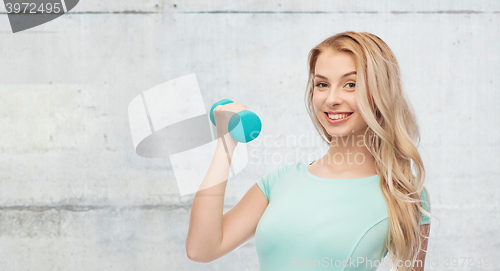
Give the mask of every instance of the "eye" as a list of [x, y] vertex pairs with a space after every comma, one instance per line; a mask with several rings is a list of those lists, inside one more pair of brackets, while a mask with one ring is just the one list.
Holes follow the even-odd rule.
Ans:
[[323, 83], [319, 83], [315, 85], [317, 86], [315, 87], [321, 87], [321, 85], [327, 85]]
[[352, 87], [348, 87], [354, 89], [355, 85], [355, 83], [350, 82], [352, 83], [347, 83], [346, 86], [348, 85], [352, 85]]

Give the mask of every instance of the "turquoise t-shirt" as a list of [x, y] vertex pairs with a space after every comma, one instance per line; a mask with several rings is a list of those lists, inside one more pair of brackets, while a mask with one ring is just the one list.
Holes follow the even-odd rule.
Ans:
[[[389, 230], [387, 207], [379, 183], [379, 175], [355, 179], [334, 179], [322, 178], [311, 174], [307, 168], [310, 163], [299, 162], [271, 170], [256, 183], [270, 202], [257, 225], [255, 236], [255, 243], [261, 271], [302, 270], [316, 269], [329, 270], [376, 270], [382, 259], [381, 256]], [[429, 218], [422, 214], [422, 224], [429, 224]], [[428, 196], [424, 189], [420, 198], [426, 202]], [[423, 203], [423, 209], [430, 211], [430, 204]]]

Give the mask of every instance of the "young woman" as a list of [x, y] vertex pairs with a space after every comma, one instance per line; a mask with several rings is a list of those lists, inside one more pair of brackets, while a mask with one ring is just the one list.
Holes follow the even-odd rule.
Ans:
[[[430, 224], [428, 195], [423, 185], [425, 170], [416, 146], [419, 142], [419, 131], [415, 116], [404, 92], [397, 61], [393, 53], [384, 41], [371, 33], [350, 31], [337, 34], [325, 40], [309, 52], [309, 78], [305, 98], [307, 110], [318, 132], [329, 145], [327, 153], [319, 160], [293, 163], [271, 171], [258, 180], [232, 209], [223, 214], [224, 197], [231, 158], [237, 143], [223, 128], [233, 113], [247, 109], [244, 105], [236, 103], [218, 106], [214, 111], [219, 136], [217, 150], [204, 180], [193, 201], [186, 247], [187, 256], [192, 260], [205, 263], [216, 260], [242, 245], [254, 237], [261, 270], [327, 269], [332, 270], [375, 270], [386, 255], [392, 260], [391, 270], [423, 270]], [[416, 174], [412, 170], [412, 160]]]

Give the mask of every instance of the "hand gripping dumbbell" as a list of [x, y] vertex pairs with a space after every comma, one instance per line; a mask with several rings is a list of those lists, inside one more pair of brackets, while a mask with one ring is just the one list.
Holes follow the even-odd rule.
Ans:
[[[260, 133], [262, 126], [261, 120], [256, 114], [248, 110], [244, 110], [234, 114], [231, 118], [228, 123], [228, 130], [231, 136], [237, 141], [242, 143], [246, 143], [251, 141], [258, 137]], [[213, 111], [218, 105], [222, 105], [232, 103], [234, 102], [228, 99], [223, 99], [213, 104], [210, 111], [210, 119], [214, 126], [216, 126], [215, 117], [214, 119]]]

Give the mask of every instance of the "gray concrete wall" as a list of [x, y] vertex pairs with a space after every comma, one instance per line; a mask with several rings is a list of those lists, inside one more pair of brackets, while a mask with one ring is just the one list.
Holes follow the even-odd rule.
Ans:
[[[348, 1], [255, 1], [251, 4], [234, 1], [86, 1], [80, 2], [70, 13], [43, 25], [15, 34], [11, 32], [4, 6], [0, 5], [0, 217], [0, 270], [258, 270], [258, 261], [253, 240], [217, 261], [207, 264], [192, 263], [185, 255], [184, 244], [187, 232], [192, 195], [181, 197], [168, 159], [149, 159], [138, 156], [133, 149], [127, 113], [128, 102], [144, 91], [163, 82], [195, 72], [208, 110], [215, 101], [226, 97], [246, 105], [262, 118], [263, 128], [261, 136], [247, 146], [256, 156], [249, 158], [249, 166], [228, 184], [225, 204], [228, 211], [263, 174], [280, 165], [256, 161], [265, 155], [295, 153], [294, 159], [307, 159], [306, 154], [322, 154], [326, 149], [317, 145], [301, 146], [290, 142], [281, 147], [276, 143], [288, 135], [318, 140], [304, 106], [303, 96], [307, 75], [306, 57], [309, 50], [328, 36], [347, 30], [372, 32], [382, 38], [394, 51], [401, 66], [405, 87], [418, 116], [422, 131], [421, 151], [427, 170], [426, 185], [430, 194], [433, 213], [441, 220], [433, 220], [427, 261], [439, 260], [439, 265], [425, 270], [500, 270], [500, 257], [489, 267], [477, 267], [478, 260], [500, 256], [499, 154], [500, 150], [500, 45], [500, 3], [496, 1], [420, 1], [416, 2]], [[470, 257], [476, 267], [460, 267], [461, 257]], [[459, 267], [446, 268], [446, 257], [459, 259]]]

